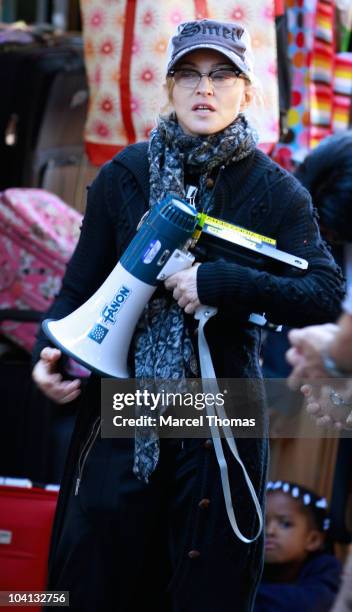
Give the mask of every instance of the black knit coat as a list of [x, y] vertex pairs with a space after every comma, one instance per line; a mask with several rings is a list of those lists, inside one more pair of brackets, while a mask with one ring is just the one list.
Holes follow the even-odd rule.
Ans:
[[[203, 263], [198, 269], [197, 284], [201, 303], [218, 306], [218, 314], [207, 324], [206, 333], [217, 375], [224, 378], [260, 378], [259, 356], [261, 331], [246, 321], [250, 312], [265, 312], [271, 321], [291, 326], [301, 326], [335, 320], [339, 313], [344, 287], [341, 273], [321, 239], [309, 194], [294, 178], [258, 150], [247, 158], [222, 169], [214, 189], [214, 208], [211, 215], [275, 239], [278, 248], [308, 260], [309, 268], [304, 272], [288, 268], [284, 276], [222, 259]], [[96, 291], [108, 275], [135, 234], [137, 224], [148, 207], [148, 167], [146, 142], [128, 147], [103, 167], [88, 192], [88, 202], [79, 242], [67, 269], [62, 288], [47, 316], [61, 318], [80, 306]], [[51, 575], [55, 574], [55, 552], [65, 516], [65, 509], [79, 450], [86, 439], [92, 422], [99, 412], [99, 379], [92, 375], [80, 407], [61, 491], [51, 551]], [[243, 612], [251, 609], [251, 602], [261, 572], [262, 544], [261, 540], [250, 546], [237, 542], [236, 581], [247, 594], [243, 598]], [[265, 439], [239, 440], [239, 449], [261, 501], [264, 500], [265, 476], [267, 465], [267, 445]], [[240, 474], [235, 472], [233, 493], [242, 529], [248, 535], [255, 533], [255, 513]], [[34, 361], [38, 360], [40, 350], [49, 343], [41, 332], [34, 353]], [[202, 588], [193, 578], [183, 583], [183, 589]], [[265, 409], [261, 390], [255, 400], [262, 415]], [[212, 542], [216, 542], [217, 534], [211, 533]], [[208, 610], [206, 602], [201, 610]]]

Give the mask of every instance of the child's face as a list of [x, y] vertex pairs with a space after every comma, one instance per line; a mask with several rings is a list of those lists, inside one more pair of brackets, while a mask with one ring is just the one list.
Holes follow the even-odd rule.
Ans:
[[309, 518], [300, 508], [300, 502], [295, 500], [289, 495], [278, 491], [269, 493], [267, 497], [266, 525], [265, 548], [265, 563], [278, 563], [303, 562], [309, 553], [319, 549], [322, 545], [324, 536], [314, 527]]

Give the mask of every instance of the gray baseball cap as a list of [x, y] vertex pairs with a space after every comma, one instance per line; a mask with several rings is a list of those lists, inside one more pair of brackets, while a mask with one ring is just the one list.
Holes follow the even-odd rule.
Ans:
[[214, 20], [204, 19], [203, 20], [184, 22], [179, 25], [175, 34], [170, 40], [167, 52], [167, 72], [169, 72], [182, 57], [192, 51], [198, 49], [213, 49], [221, 53], [229, 59], [232, 64], [239, 68], [250, 81], [254, 81], [253, 64], [253, 55], [249, 33], [242, 24], [230, 22], [219, 22]]

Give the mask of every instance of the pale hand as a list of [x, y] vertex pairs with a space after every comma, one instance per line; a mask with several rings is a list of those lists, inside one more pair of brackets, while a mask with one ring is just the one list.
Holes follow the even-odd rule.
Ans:
[[311, 326], [301, 329], [294, 329], [289, 332], [288, 337], [292, 347], [287, 351], [286, 356], [287, 361], [294, 367], [288, 379], [288, 386], [293, 389], [298, 389], [301, 384], [306, 381], [328, 378], [329, 376], [324, 367], [322, 359], [322, 352], [328, 349], [328, 348], [335, 338], [338, 331], [338, 326], [334, 324], [326, 324], [322, 325]]
[[192, 314], [201, 306], [198, 295], [197, 288], [197, 270], [201, 263], [197, 263], [185, 270], [176, 273], [170, 276], [164, 283], [166, 289], [173, 290], [173, 297], [181, 308], [188, 314]]
[[316, 421], [317, 425], [324, 427], [333, 427], [338, 430], [345, 429], [352, 429], [352, 380], [340, 381], [332, 387], [331, 385], [324, 385], [315, 387], [307, 384], [302, 386], [301, 390], [306, 399], [306, 410]]
[[33, 380], [47, 397], [58, 404], [66, 404], [76, 399], [81, 392], [80, 388], [81, 382], [78, 378], [72, 381], [65, 381], [62, 376], [58, 371], [58, 362], [61, 356], [61, 351], [55, 348], [45, 347], [41, 352], [40, 359], [36, 364], [33, 370], [32, 375]]

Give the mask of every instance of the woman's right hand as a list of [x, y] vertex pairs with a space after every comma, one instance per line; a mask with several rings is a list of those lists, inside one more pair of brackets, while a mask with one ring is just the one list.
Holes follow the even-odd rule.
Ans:
[[70, 381], [63, 380], [62, 376], [58, 370], [58, 363], [61, 356], [61, 351], [55, 348], [45, 347], [40, 354], [40, 359], [36, 364], [32, 373], [32, 378], [44, 394], [50, 399], [59, 404], [65, 404], [70, 402], [77, 398], [81, 391], [80, 386], [82, 382], [78, 379]]

